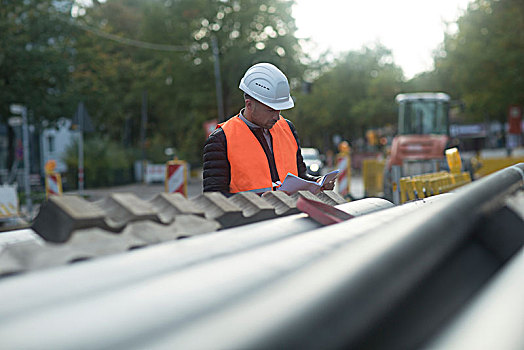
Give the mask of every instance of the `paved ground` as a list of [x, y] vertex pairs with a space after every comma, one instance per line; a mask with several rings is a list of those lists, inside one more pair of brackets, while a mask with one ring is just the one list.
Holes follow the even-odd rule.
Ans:
[[[88, 189], [84, 190], [83, 194], [89, 201], [95, 201], [103, 198], [111, 193], [117, 193], [128, 192], [133, 193], [142, 199], [147, 200], [151, 199], [158, 194], [164, 192], [164, 184], [161, 183], [149, 184], [136, 183], [122, 186], [94, 189]], [[364, 194], [364, 190], [361, 176], [353, 176], [351, 180], [351, 193], [354, 198], [362, 198]], [[191, 178], [188, 183], [188, 198], [192, 198], [202, 193], [202, 178]], [[78, 191], [71, 191], [66, 194], [78, 194]]]
[[[164, 192], [165, 188], [163, 183], [156, 183], [150, 184], [136, 183], [127, 185], [104, 188], [92, 189], [85, 189], [82, 194], [90, 201], [95, 201], [103, 198], [111, 193], [133, 193], [142, 199], [147, 200], [154, 198], [158, 194]], [[188, 197], [191, 198], [196, 196], [202, 193], [202, 180], [197, 178], [191, 178], [188, 183]], [[76, 191], [71, 191], [66, 194], [80, 194]]]
[[[162, 183], [147, 184], [139, 183], [105, 188], [91, 189], [87, 189], [83, 191], [83, 196], [90, 201], [97, 201], [112, 193], [133, 193], [143, 200], [149, 200], [153, 198], [158, 194], [164, 192], [164, 184]], [[364, 195], [364, 188], [362, 178], [359, 174], [353, 174], [350, 186], [351, 194], [354, 199], [361, 199]], [[188, 198], [192, 198], [202, 193], [202, 177], [197, 178], [190, 178], [188, 184]], [[22, 218], [29, 222], [38, 214], [40, 205], [34, 203], [30, 215], [24, 206], [21, 207]], [[78, 195], [78, 191], [67, 191], [65, 195]]]

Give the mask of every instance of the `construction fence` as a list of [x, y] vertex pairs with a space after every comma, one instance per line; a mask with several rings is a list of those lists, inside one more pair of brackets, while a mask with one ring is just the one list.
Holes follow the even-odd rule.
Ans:
[[505, 168], [516, 164], [524, 162], [524, 156], [517, 157], [490, 158], [479, 158], [475, 157], [471, 159], [473, 169], [475, 169], [474, 174], [475, 179], [488, 175]]
[[416, 176], [404, 177], [400, 179], [400, 197], [401, 203], [405, 203], [408, 201], [426, 198], [432, 196], [448, 192], [459, 187], [471, 182], [471, 178], [469, 173], [465, 172], [455, 174], [446, 172], [436, 172], [438, 173], [425, 174]]
[[[383, 183], [384, 169], [386, 161], [374, 158], [362, 159], [362, 173], [365, 197], [379, 197], [383, 195]], [[473, 179], [468, 180], [470, 181], [483, 177], [515, 164], [524, 162], [524, 156], [512, 157], [490, 158], [475, 157], [471, 159], [471, 166], [473, 170]], [[438, 190], [440, 194], [446, 187], [449, 192], [451, 185], [449, 183], [450, 180], [441, 179], [438, 174], [430, 174], [436, 176], [438, 180], [434, 179], [437, 183], [440, 181], [448, 181], [448, 184], [441, 188], [443, 190], [429, 188], [430, 193]], [[413, 187], [408, 180], [405, 180], [405, 186]], [[417, 190], [413, 190], [413, 192], [418, 194]], [[425, 189], [423, 194], [427, 197]], [[410, 198], [408, 194], [406, 198]], [[416, 197], [420, 198], [424, 197]]]
[[364, 191], [365, 197], [377, 197], [383, 195], [383, 179], [385, 163], [385, 160], [373, 159], [362, 159], [362, 174], [364, 187]]

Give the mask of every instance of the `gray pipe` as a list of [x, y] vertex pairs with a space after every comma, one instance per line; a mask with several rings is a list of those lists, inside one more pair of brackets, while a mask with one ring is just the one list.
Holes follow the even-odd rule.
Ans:
[[[28, 274], [8, 278], [0, 282], [0, 294], [10, 303], [0, 303], [0, 318], [54, 302], [60, 303], [70, 299], [75, 300], [80, 297], [134, 283], [155, 276], [185, 268], [208, 261], [212, 261], [228, 255], [252, 249], [305, 232], [319, 228], [319, 224], [302, 214], [285, 217], [230, 229], [207, 235], [157, 245], [113, 256]], [[336, 207], [356, 216], [363, 215], [394, 206], [388, 201], [378, 198], [370, 198], [343, 204]], [[38, 296], [33, 295], [38, 289]]]
[[[471, 228], [482, 214], [500, 207], [505, 196], [522, 188], [524, 164], [509, 168], [447, 196], [388, 209], [323, 228], [310, 228], [302, 233], [251, 245], [235, 241], [239, 248], [203, 256], [192, 263], [135, 278], [126, 279], [114, 285], [108, 282], [104, 288], [84, 293], [68, 285], [73, 294], [55, 299], [53, 289], [61, 289], [59, 284], [50, 287], [45, 293], [47, 302], [38, 302], [28, 309], [18, 299], [16, 308], [4, 308], [0, 315], [0, 341], [6, 348], [215, 348], [333, 348], [349, 344], [379, 319], [430, 271], [471, 234]], [[86, 286], [93, 285], [108, 264], [98, 263], [94, 269], [94, 262], [85, 264]], [[48, 286], [52, 277], [56, 283], [73, 267], [64, 268], [39, 280], [41, 286]], [[142, 265], [161, 264], [163, 259], [179, 258], [166, 254], [143, 256]], [[33, 290], [11, 298], [38, 299], [41, 291]], [[255, 225], [235, 228], [240, 240]], [[281, 230], [279, 220], [271, 220], [265, 231]], [[9, 286], [12, 294], [16, 291], [23, 283]], [[4, 284], [0, 284], [0, 295], [4, 295]], [[129, 269], [126, 273], [137, 275]]]

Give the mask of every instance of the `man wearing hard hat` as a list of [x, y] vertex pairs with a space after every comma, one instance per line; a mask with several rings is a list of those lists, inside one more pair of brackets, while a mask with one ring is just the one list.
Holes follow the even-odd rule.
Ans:
[[[225, 122], [218, 125], [217, 129], [210, 135], [204, 147], [203, 182], [203, 191], [219, 191], [226, 195], [247, 191], [261, 193], [277, 189], [289, 172], [307, 180], [315, 181], [319, 178], [308, 174], [301, 153], [297, 134], [292, 123], [280, 115], [281, 110], [289, 109], [294, 106], [287, 78], [278, 68], [269, 63], [259, 63], [249, 68], [240, 82], [239, 88], [244, 92], [245, 108]], [[333, 189], [333, 183], [324, 184], [324, 189]]]

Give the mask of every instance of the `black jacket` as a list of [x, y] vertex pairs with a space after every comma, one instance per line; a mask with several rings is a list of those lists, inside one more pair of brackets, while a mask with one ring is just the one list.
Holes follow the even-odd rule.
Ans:
[[[227, 143], [225, 134], [222, 128], [217, 128], [209, 137], [204, 147], [203, 156], [203, 192], [217, 191], [222, 193], [227, 196], [230, 196], [229, 188], [231, 175], [230, 170], [230, 164], [227, 158]], [[297, 160], [298, 176], [307, 180], [316, 181], [319, 177], [312, 176], [307, 173], [307, 169], [302, 157], [297, 133], [295, 127], [289, 120], [285, 119], [289, 126], [297, 142], [298, 148], [296, 156]], [[261, 144], [267, 156], [273, 181], [276, 181], [275, 177], [277, 176], [276, 167], [272, 153], [268, 152], [264, 146], [260, 137], [250, 128]], [[283, 178], [287, 174], [278, 174]], [[278, 180], [282, 181], [285, 179], [281, 178]]]

